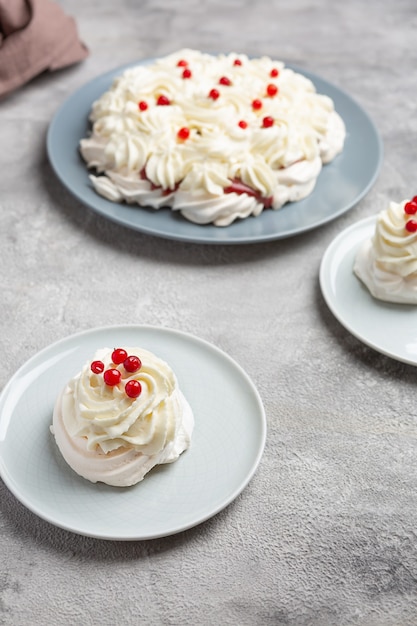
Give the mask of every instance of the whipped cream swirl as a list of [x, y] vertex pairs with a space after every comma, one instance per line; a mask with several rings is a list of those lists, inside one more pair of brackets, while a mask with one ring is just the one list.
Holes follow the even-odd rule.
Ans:
[[[237, 219], [259, 214], [266, 207], [278, 209], [288, 202], [301, 199], [311, 192], [324, 163], [330, 162], [343, 148], [346, 131], [343, 121], [334, 109], [334, 103], [329, 97], [317, 93], [311, 80], [267, 57], [253, 59], [233, 53], [215, 56], [188, 49], [184, 49], [149, 64], [130, 68], [115, 80], [111, 88], [93, 104], [91, 113], [92, 131], [90, 136], [81, 140], [80, 151], [88, 167], [97, 170], [90, 178], [95, 190], [104, 197], [115, 202], [124, 201], [158, 209], [166, 205], [198, 224], [212, 223], [225, 226]], [[236, 193], [232, 186], [235, 181], [244, 186]], [[186, 139], [178, 133], [186, 128]], [[224, 198], [229, 193], [236, 194], [229, 198]]]
[[[128, 486], [139, 482], [151, 468], [158, 464], [174, 462], [190, 444], [194, 421], [192, 411], [180, 390], [174, 373], [168, 364], [148, 351], [140, 348], [126, 348], [127, 352], [140, 358], [142, 365], [136, 373], [129, 373], [122, 365], [118, 366], [112, 363], [112, 350], [106, 348], [98, 351], [93, 359], [102, 362], [105, 370], [117, 367], [122, 374], [120, 384], [110, 386], [106, 384], [102, 373], [94, 373], [91, 369], [91, 361], [85, 364], [82, 370], [70, 381], [58, 398], [54, 409], [52, 431], [62, 455], [75, 472], [92, 482], [101, 481], [114, 486]], [[133, 399], [126, 394], [125, 385], [131, 380], [139, 381], [142, 390], [139, 396]]]
[[[375, 298], [389, 302], [398, 303], [417, 304], [417, 232], [410, 232], [406, 226], [408, 222], [414, 221], [413, 216], [404, 211], [408, 200], [400, 203], [390, 202], [388, 208], [378, 215], [374, 233], [372, 237], [364, 242], [358, 251], [354, 265], [354, 272], [357, 276], [366, 286]], [[417, 212], [417, 201], [414, 206]]]

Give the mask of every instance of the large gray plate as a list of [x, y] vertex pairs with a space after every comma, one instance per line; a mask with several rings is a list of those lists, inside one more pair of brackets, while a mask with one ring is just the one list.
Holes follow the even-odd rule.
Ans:
[[[246, 373], [225, 353], [203, 340], [179, 331], [149, 326], [120, 326], [94, 329], [68, 337], [44, 349], [20, 368], [5, 387], [0, 397], [0, 475], [13, 494], [28, 508], [39, 516], [58, 526], [83, 535], [106, 539], [127, 540], [149, 539], [174, 534], [201, 523], [228, 505], [245, 487], [253, 475], [262, 456], [266, 434], [266, 420], [262, 402], [256, 389]], [[154, 468], [138, 485], [126, 488], [111, 487], [101, 483], [93, 484], [77, 475], [64, 461], [49, 430], [56, 397], [65, 384], [101, 346], [131, 345], [151, 350], [169, 363], [177, 375], [180, 387], [194, 412], [195, 424], [191, 445], [175, 463]]]
[[[277, 211], [266, 210], [259, 216], [236, 222], [227, 227], [194, 224], [167, 208], [156, 211], [152, 209], [113, 203], [99, 196], [93, 189], [89, 180], [87, 169], [79, 154], [78, 147], [80, 139], [88, 134], [88, 118], [93, 101], [100, 97], [110, 86], [114, 78], [137, 62], [115, 69], [96, 78], [71, 95], [56, 113], [50, 125], [47, 138], [47, 150], [52, 167], [60, 180], [76, 198], [100, 214], [118, 223], [145, 233], [166, 238], [199, 243], [222, 244], [252, 243], [286, 238], [320, 226], [338, 217], [354, 206], [368, 191], [376, 179], [382, 160], [382, 144], [377, 130], [365, 111], [348, 95], [338, 88], [311, 73], [288, 65], [312, 80], [318, 92], [329, 96], [333, 99], [336, 109], [346, 123], [347, 135], [344, 150], [334, 161], [323, 168], [314, 191], [310, 196], [299, 202], [289, 204]], [[150, 63], [154, 59], [147, 59], [140, 63]]]

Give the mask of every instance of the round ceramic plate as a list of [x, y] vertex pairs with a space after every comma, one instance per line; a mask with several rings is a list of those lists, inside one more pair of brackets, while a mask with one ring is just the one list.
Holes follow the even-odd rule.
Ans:
[[[297, 71], [311, 79], [319, 93], [328, 95], [333, 99], [336, 109], [345, 122], [347, 134], [343, 152], [331, 163], [324, 166], [313, 193], [302, 201], [289, 204], [277, 211], [266, 210], [260, 216], [238, 221], [227, 227], [194, 224], [167, 208], [157, 210], [108, 201], [95, 192], [89, 180], [87, 167], [80, 157], [78, 148], [80, 139], [88, 135], [89, 129], [88, 118], [92, 104], [111, 86], [113, 79], [133, 64], [129, 64], [97, 77], [70, 96], [57, 112], [49, 127], [47, 139], [47, 150], [52, 167], [60, 180], [77, 199], [101, 215], [127, 227], [152, 235], [195, 243], [226, 244], [254, 243], [274, 240], [293, 236], [327, 223], [352, 208], [368, 191], [376, 179], [382, 161], [382, 144], [376, 128], [364, 110], [346, 93], [324, 80], [306, 71], [293, 67]], [[140, 63], [149, 63], [154, 59], [148, 59]]]
[[375, 229], [376, 217], [370, 217], [356, 223], [339, 234], [330, 245], [323, 256], [320, 271], [320, 284], [325, 301], [334, 315], [347, 330], [364, 343], [374, 349], [397, 360], [413, 365], [417, 365], [417, 306], [390, 303], [374, 299], [368, 290], [352, 271], [357, 251], [362, 242], [371, 237]]
[[[248, 483], [259, 464], [265, 443], [266, 421], [263, 406], [256, 388], [243, 370], [229, 356], [205, 341], [178, 331], [148, 326], [122, 326], [95, 329], [69, 337], [44, 349], [21, 367], [6, 386], [0, 398], [0, 474], [8, 488], [26, 507], [42, 518], [60, 527], [86, 536], [117, 540], [138, 540], [156, 538], [180, 532], [207, 520], [232, 502]], [[191, 446], [175, 463], [157, 467], [148, 474], [143, 481], [132, 487], [118, 488], [99, 483], [93, 484], [78, 476], [64, 461], [49, 430], [55, 399], [65, 384], [100, 347], [113, 347], [118, 345], [138, 346], [151, 350], [170, 364], [177, 376], [181, 388], [194, 412], [195, 425]]]

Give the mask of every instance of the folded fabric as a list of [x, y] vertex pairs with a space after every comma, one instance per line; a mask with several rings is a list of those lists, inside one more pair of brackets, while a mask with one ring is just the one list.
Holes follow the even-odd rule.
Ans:
[[88, 50], [79, 39], [75, 22], [71, 17], [66, 15], [58, 4], [52, 0], [0, 0], [0, 97], [5, 95], [27, 82], [40, 73], [47, 70], [56, 70], [80, 61], [88, 55]]

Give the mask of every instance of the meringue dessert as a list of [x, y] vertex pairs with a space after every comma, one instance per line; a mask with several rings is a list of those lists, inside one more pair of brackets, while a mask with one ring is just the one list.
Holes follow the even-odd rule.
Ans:
[[80, 152], [88, 167], [96, 172], [89, 178], [97, 193], [109, 200], [154, 208], [169, 207], [194, 223], [227, 226], [235, 220], [259, 215], [265, 208], [278, 209], [287, 203], [299, 200], [311, 194], [324, 164], [331, 161], [342, 151], [346, 134], [344, 122], [336, 111], [331, 97], [318, 94], [311, 80], [266, 56], [252, 59], [243, 54], [212, 55], [189, 49], [184, 49], [153, 62], [132, 67], [115, 79], [110, 89], [94, 102], [90, 113], [91, 135], [80, 142]]
[[192, 410], [179, 388], [176, 376], [168, 364], [150, 352], [141, 348], [118, 348], [113, 350], [106, 348], [97, 351], [92, 361], [87, 362], [82, 369], [66, 386], [56, 401], [51, 429], [58, 447], [66, 462], [77, 474], [94, 483], [99, 481], [114, 486], [130, 486], [140, 482], [155, 465], [175, 462], [190, 445], [194, 422]]
[[375, 231], [372, 237], [364, 242], [357, 253], [354, 265], [354, 273], [365, 285], [373, 296], [378, 299], [394, 303], [417, 304], [417, 195], [409, 201], [404, 201], [400, 203], [390, 202], [388, 208], [378, 214]]

